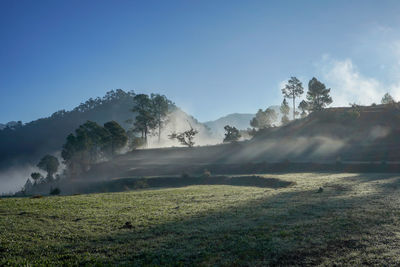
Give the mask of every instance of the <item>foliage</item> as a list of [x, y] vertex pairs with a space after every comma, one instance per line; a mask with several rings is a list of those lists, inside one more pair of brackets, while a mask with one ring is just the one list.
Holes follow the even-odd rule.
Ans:
[[226, 132], [225, 134], [225, 138], [224, 138], [223, 142], [235, 142], [239, 140], [241, 136], [239, 131], [236, 127], [232, 127], [228, 125], [227, 124], [224, 128]]
[[395, 102], [394, 98], [388, 93], [386, 93], [382, 98], [381, 103], [384, 104], [394, 104]]
[[142, 139], [143, 137], [147, 145], [147, 137], [150, 131], [154, 129], [157, 125], [156, 122], [156, 118], [152, 109], [152, 102], [149, 96], [145, 94], [139, 94], [134, 97], [134, 106], [131, 111], [137, 114], [135, 119], [134, 126], [135, 131], [140, 132]]
[[281, 121], [282, 125], [286, 125], [290, 121], [288, 115], [290, 111], [290, 108], [286, 100], [286, 98], [285, 97], [280, 107], [280, 110], [282, 114], [282, 118]]
[[299, 103], [298, 109], [299, 108], [301, 111], [301, 115], [300, 113], [301, 118], [303, 118], [307, 116], [307, 112], [309, 109], [309, 107], [307, 101], [303, 100]]
[[105, 97], [90, 99], [70, 111], [62, 110], [56, 112], [47, 118], [43, 118], [21, 125], [17, 123], [16, 127], [0, 130], [0, 161], [2, 165], [17, 159], [22, 163], [29, 162], [37, 159], [38, 155], [43, 155], [60, 150], [60, 148], [65, 142], [65, 137], [88, 120], [94, 121], [101, 125], [108, 121], [116, 119], [124, 127], [128, 126], [124, 123], [124, 119], [129, 117], [132, 113], [129, 110], [131, 109], [134, 95], [133, 91], [126, 92], [120, 89], [108, 91]]
[[326, 106], [332, 103], [333, 102], [331, 96], [329, 95], [331, 89], [327, 89], [325, 85], [319, 81], [314, 77], [309, 81], [308, 86], [308, 90], [306, 98], [307, 98], [309, 109], [311, 111], [317, 111], [321, 110]]
[[304, 90], [301, 82], [295, 77], [291, 77], [283, 89], [281, 89], [283, 94], [285, 98], [288, 98], [293, 100], [293, 119], [295, 119], [296, 110], [295, 109], [295, 100], [296, 98], [301, 96], [304, 92]]
[[173, 109], [174, 105], [170, 100], [168, 100], [166, 96], [157, 94], [151, 94], [150, 101], [151, 99], [151, 111], [154, 117], [154, 120], [155, 126], [158, 130], [157, 135], [158, 133], [158, 141], [160, 144], [161, 130], [165, 123], [167, 119], [167, 117], [172, 107]]
[[70, 175], [76, 175], [88, 169], [90, 165], [97, 162], [105, 156], [111, 154], [106, 151], [111, 151], [112, 156], [115, 152], [115, 151], [121, 148], [126, 144], [127, 140], [126, 132], [119, 124], [114, 121], [108, 122], [103, 127], [92, 121], [88, 121], [75, 130], [75, 135], [73, 134], [68, 135], [66, 142], [63, 146], [63, 149], [61, 154], [67, 166]]
[[181, 133], [173, 133], [169, 135], [169, 138], [172, 139], [177, 139], [181, 144], [189, 147], [193, 147], [195, 143], [194, 142], [194, 136], [199, 132], [191, 127], [191, 129], [183, 132]]
[[106, 137], [106, 141], [107, 145], [106, 145], [111, 151], [111, 155], [114, 155], [115, 153], [126, 145], [128, 138], [126, 131], [115, 121], [111, 121], [104, 124], [104, 128], [109, 132], [108, 137]]
[[37, 167], [47, 172], [47, 178], [48, 180], [52, 180], [53, 179], [53, 175], [57, 172], [59, 166], [59, 162], [57, 158], [51, 155], [45, 155], [40, 161], [37, 165]]
[[276, 110], [270, 109], [272, 108], [268, 108], [264, 111], [261, 109], [259, 109], [254, 118], [250, 121], [250, 125], [254, 128], [261, 129], [263, 129], [271, 127], [273, 122], [277, 119], [277, 115], [275, 111]]

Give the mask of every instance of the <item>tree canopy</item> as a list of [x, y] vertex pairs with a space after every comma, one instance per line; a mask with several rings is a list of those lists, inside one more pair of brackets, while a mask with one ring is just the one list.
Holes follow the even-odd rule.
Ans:
[[190, 129], [180, 133], [173, 133], [169, 135], [169, 138], [172, 139], [177, 139], [181, 144], [189, 147], [193, 147], [195, 143], [194, 140], [195, 135], [199, 132], [191, 127]]
[[285, 97], [280, 107], [280, 110], [282, 114], [281, 122], [283, 126], [284, 125], [290, 122], [288, 115], [290, 111], [290, 108], [287, 101], [286, 102], [286, 98]]
[[53, 180], [53, 175], [58, 171], [59, 163], [58, 159], [55, 157], [51, 155], [45, 155], [39, 162], [37, 165], [38, 168], [43, 170], [47, 172], [47, 179], [51, 180], [52, 178]]
[[264, 111], [261, 109], [258, 110], [254, 118], [250, 121], [250, 125], [254, 128], [260, 129], [264, 129], [272, 126], [272, 123], [277, 119], [277, 115], [275, 111], [276, 110], [270, 109], [272, 108], [268, 108]]
[[393, 97], [388, 93], [387, 93], [382, 97], [381, 102], [383, 104], [391, 104], [395, 103], [395, 101]]
[[308, 86], [308, 90], [306, 98], [307, 98], [309, 109], [312, 111], [318, 111], [324, 109], [325, 107], [333, 102], [331, 97], [330, 94], [330, 90], [332, 89], [327, 89], [325, 85], [314, 77], [309, 81]]
[[295, 77], [291, 77], [283, 89], [281, 89], [283, 94], [285, 98], [288, 98], [293, 100], [293, 119], [295, 119], [296, 112], [295, 108], [296, 108], [295, 104], [295, 100], [296, 98], [301, 96], [304, 92], [304, 90], [301, 82]]
[[223, 141], [224, 142], [235, 142], [239, 140], [241, 136], [240, 132], [237, 128], [232, 126], [226, 125], [224, 127], [226, 134], [225, 132], [225, 137]]

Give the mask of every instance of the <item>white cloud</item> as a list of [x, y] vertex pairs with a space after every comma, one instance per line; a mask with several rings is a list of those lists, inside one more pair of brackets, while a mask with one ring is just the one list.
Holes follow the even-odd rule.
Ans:
[[331, 93], [334, 101], [333, 106], [346, 106], [350, 103], [355, 103], [364, 105], [368, 105], [372, 103], [378, 103], [383, 95], [386, 91], [384, 85], [376, 79], [363, 76], [357, 69], [357, 68], [350, 59], [341, 60], [333, 60], [325, 56], [324, 57], [321, 69], [323, 82], [325, 82], [327, 86], [332, 88]]

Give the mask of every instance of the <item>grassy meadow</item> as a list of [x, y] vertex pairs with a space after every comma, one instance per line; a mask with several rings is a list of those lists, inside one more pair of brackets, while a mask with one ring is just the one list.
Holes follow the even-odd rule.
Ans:
[[381, 265], [400, 265], [400, 175], [393, 174], [293, 173], [289, 174], [259, 174], [266, 179], [272, 178], [288, 182], [279, 187], [268, 187], [233, 185], [193, 185], [171, 188], [150, 188], [123, 192], [35, 198], [0, 198], [0, 265], [55, 265], [208, 265], [230, 266], [235, 265], [263, 266], [268, 265]]

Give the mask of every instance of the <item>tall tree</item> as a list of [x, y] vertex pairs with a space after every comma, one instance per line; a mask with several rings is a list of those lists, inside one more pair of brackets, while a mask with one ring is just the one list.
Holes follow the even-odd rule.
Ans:
[[126, 131], [116, 122], [115, 121], [111, 121], [104, 124], [104, 128], [109, 132], [109, 135], [107, 139], [108, 147], [109, 147], [111, 151], [111, 155], [114, 156], [116, 152], [125, 146], [127, 142], [128, 138]]
[[395, 103], [395, 101], [392, 96], [388, 93], [386, 93], [382, 98], [381, 103], [384, 104], [391, 104]]
[[37, 165], [37, 167], [47, 172], [47, 180], [49, 181], [53, 180], [53, 176], [57, 171], [59, 166], [59, 162], [57, 158], [51, 155], [45, 155], [40, 161]]
[[300, 115], [301, 115], [301, 118], [303, 118], [307, 116], [307, 112], [309, 108], [308, 105], [308, 103], [304, 100], [302, 100], [299, 104], [298, 108], [302, 111]]
[[154, 114], [152, 110], [152, 102], [148, 95], [144, 94], [139, 94], [134, 96], [134, 106], [131, 111], [137, 113], [136, 118], [134, 125], [136, 130], [140, 132], [141, 132], [142, 138], [144, 138], [146, 144], [147, 146], [147, 136], [151, 130], [155, 128], [156, 126], [156, 122]]
[[166, 121], [167, 116], [173, 103], [169, 100], [163, 95], [155, 94], [151, 94], [151, 109], [154, 117], [154, 121], [155, 125], [158, 129], [158, 143], [160, 143], [161, 134], [161, 130], [163, 126]]
[[325, 85], [319, 81], [314, 77], [309, 81], [308, 86], [307, 98], [309, 107], [311, 111], [317, 111], [321, 110], [326, 106], [332, 103], [333, 102], [331, 96], [329, 95], [331, 89], [327, 89]]
[[283, 126], [284, 125], [288, 123], [290, 121], [288, 115], [290, 111], [290, 108], [287, 101], [286, 102], [286, 98], [285, 97], [280, 107], [280, 110], [282, 114], [281, 122]]
[[224, 138], [223, 142], [235, 142], [239, 140], [241, 136], [240, 132], [237, 128], [232, 126], [226, 125], [224, 128], [226, 132], [225, 134], [225, 138]]
[[296, 108], [295, 101], [296, 98], [301, 96], [304, 92], [304, 90], [301, 82], [295, 77], [291, 77], [283, 89], [281, 89], [283, 94], [285, 98], [288, 98], [293, 100], [293, 119], [295, 119], [296, 112], [295, 109]]

